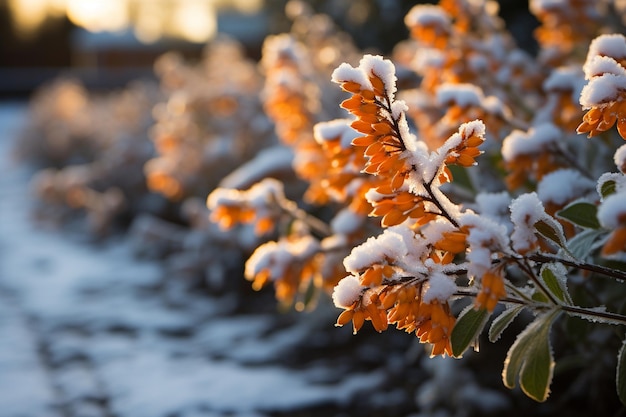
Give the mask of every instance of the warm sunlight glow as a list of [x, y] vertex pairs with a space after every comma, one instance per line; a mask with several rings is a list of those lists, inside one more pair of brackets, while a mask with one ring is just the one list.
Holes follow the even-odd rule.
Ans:
[[173, 19], [173, 27], [176, 32], [184, 38], [193, 42], [204, 42], [211, 38], [215, 33], [217, 29], [216, 15], [212, 4], [202, 0], [180, 0]]
[[67, 7], [67, 14], [71, 21], [78, 25], [95, 32], [102, 31], [117, 31], [123, 29], [129, 25], [128, 5], [127, 0], [68, 0]]
[[265, 0], [94, 0], [7, 0], [10, 12], [16, 28], [22, 36], [32, 35], [40, 28], [48, 17], [66, 15], [75, 24], [92, 32], [109, 31], [119, 31], [130, 27], [140, 41], [146, 43], [153, 43], [165, 36], [179, 37], [192, 42], [205, 42], [214, 36], [217, 31], [217, 12], [221, 9], [227, 9], [249, 14], [258, 13], [263, 6]]
[[48, 0], [8, 0], [8, 5], [15, 21], [15, 25], [20, 35], [26, 37], [34, 33], [39, 26], [44, 22], [48, 12]]

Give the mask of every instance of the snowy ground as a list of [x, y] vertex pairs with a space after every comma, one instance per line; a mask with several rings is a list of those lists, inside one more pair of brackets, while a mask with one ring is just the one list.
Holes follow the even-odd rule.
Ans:
[[232, 298], [190, 294], [186, 306], [171, 306], [158, 290], [165, 278], [158, 264], [134, 259], [127, 240], [121, 239], [94, 246], [54, 231], [38, 229], [29, 216], [32, 199], [28, 187], [29, 170], [10, 159], [11, 140], [25, 116], [24, 105], [2, 104], [0, 110], [0, 289], [0, 417], [123, 417], [244, 416], [289, 415], [290, 410], [303, 410], [319, 405], [336, 405], [339, 409], [357, 395], [380, 386], [385, 377], [382, 370], [345, 373], [331, 361], [322, 360], [300, 366], [285, 366], [279, 356], [309, 337], [310, 327], [288, 323], [276, 331], [276, 314], [230, 315]]

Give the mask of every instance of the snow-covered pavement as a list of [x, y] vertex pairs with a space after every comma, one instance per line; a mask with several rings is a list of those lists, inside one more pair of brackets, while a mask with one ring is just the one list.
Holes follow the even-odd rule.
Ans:
[[164, 275], [158, 264], [134, 258], [128, 241], [120, 237], [99, 245], [87, 244], [60, 232], [38, 228], [30, 217], [31, 196], [28, 184], [30, 174], [27, 168], [11, 160], [9, 151], [17, 128], [26, 115], [24, 105], [2, 104], [0, 110], [0, 270], [0, 417], [59, 417], [260, 416], [305, 409], [318, 404], [343, 404], [360, 392], [380, 386], [384, 379], [383, 371], [341, 373], [342, 369], [323, 361], [298, 367], [286, 366], [280, 362], [280, 355], [309, 337], [310, 328], [288, 320], [279, 330], [275, 330], [276, 314], [231, 315], [233, 300], [229, 296], [213, 297], [203, 294], [190, 294], [185, 306], [172, 306], [162, 294]]

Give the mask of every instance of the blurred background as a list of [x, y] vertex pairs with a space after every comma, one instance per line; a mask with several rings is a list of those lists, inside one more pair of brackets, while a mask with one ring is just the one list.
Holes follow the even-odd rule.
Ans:
[[[190, 58], [199, 57], [205, 44], [216, 36], [217, 32], [228, 34], [241, 42], [251, 58], [259, 58], [262, 41], [266, 35], [288, 31], [290, 23], [284, 13], [286, 0], [0, 0], [0, 98], [27, 96], [45, 81], [62, 75], [77, 78], [91, 89], [118, 87], [137, 77], [151, 77], [154, 60], [164, 52], [175, 50]], [[429, 1], [363, 0], [312, 0], [308, 2], [317, 12], [328, 14], [343, 29], [351, 34], [360, 48], [386, 52], [408, 34], [402, 20], [408, 10], [415, 4]], [[526, 0], [500, 0], [500, 13], [525, 48], [532, 49], [532, 29], [535, 23], [528, 13]]]

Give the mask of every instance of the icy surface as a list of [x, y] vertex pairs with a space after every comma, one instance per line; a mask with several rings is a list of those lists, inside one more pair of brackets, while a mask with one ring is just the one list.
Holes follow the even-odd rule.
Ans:
[[302, 322], [277, 328], [277, 314], [232, 315], [232, 296], [213, 297], [201, 292], [185, 294], [185, 305], [172, 306], [163, 290], [174, 283], [178, 277], [165, 275], [158, 263], [133, 259], [129, 241], [122, 238], [102, 244], [86, 244], [83, 238], [38, 228], [28, 214], [32, 201], [27, 184], [31, 173], [9, 158], [10, 137], [14, 135], [13, 125], [23, 116], [23, 106], [0, 106], [0, 164], [3, 174], [0, 178], [0, 295], [0, 415], [10, 417], [114, 416], [119, 417], [200, 416], [263, 416], [271, 413], [298, 410], [317, 404], [344, 404], [362, 390], [378, 388], [384, 377], [380, 371], [340, 373], [330, 365], [305, 363], [295, 368], [281, 363], [281, 352], [293, 350], [298, 343], [310, 343], [311, 327]]

